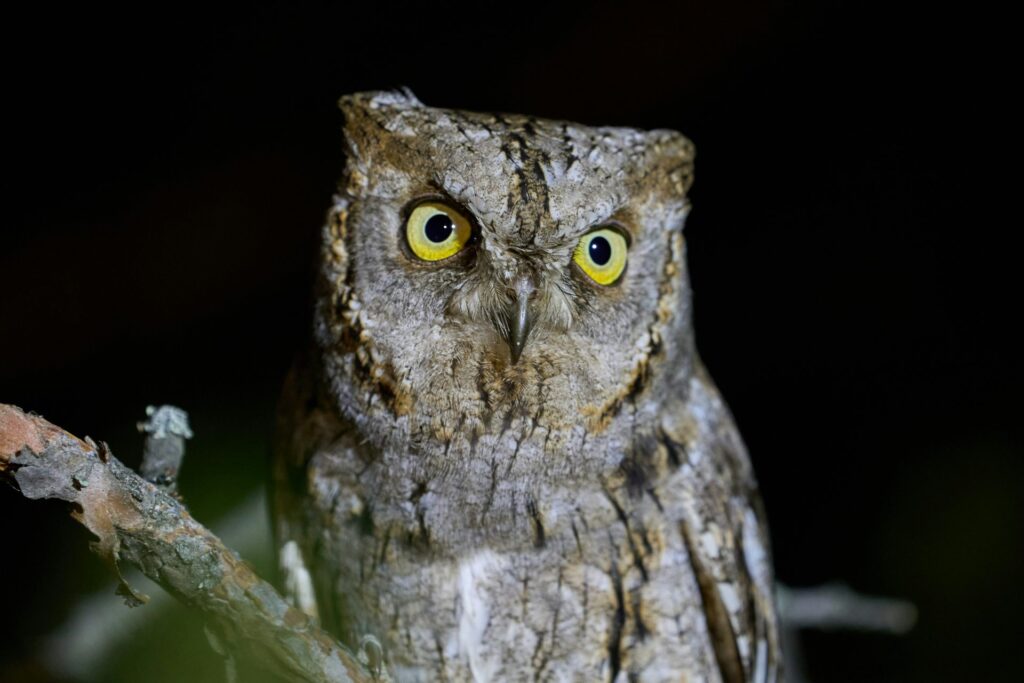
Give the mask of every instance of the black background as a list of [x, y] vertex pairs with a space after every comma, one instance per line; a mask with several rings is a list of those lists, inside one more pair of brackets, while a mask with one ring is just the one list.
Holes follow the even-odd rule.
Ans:
[[[864, 592], [907, 597], [921, 610], [918, 627], [905, 637], [814, 633], [803, 641], [813, 681], [1015, 680], [1024, 575], [1020, 347], [1009, 334], [1020, 311], [1014, 252], [1002, 237], [1020, 221], [997, 207], [1015, 191], [997, 163], [1013, 159], [1004, 103], [1020, 77], [1003, 76], [1002, 20], [974, 10], [851, 3], [713, 3], [665, 5], [638, 1], [621, 4], [355, 4], [186, 8], [180, 4], [121, 10], [44, 8], [3, 21], [4, 228], [0, 245], [0, 399], [41, 413], [74, 433], [106, 439], [123, 460], [136, 463], [140, 443], [132, 428], [147, 403], [172, 402], [190, 409], [197, 434], [181, 484], [197, 517], [206, 521], [233, 507], [264, 474], [275, 393], [307, 326], [314, 242], [342, 163], [336, 100], [342, 93], [406, 85], [429, 105], [526, 113], [591, 123], [679, 129], [696, 141], [698, 159], [688, 237], [699, 347], [745, 433], [767, 502], [779, 579], [797, 587], [839, 578]], [[80, 594], [104, 586], [104, 569], [87, 553], [85, 536], [56, 505], [28, 503], [5, 487], [0, 492], [5, 547], [0, 565], [0, 680], [43, 680], [29, 657], [39, 637], [64, 619]], [[151, 680], [143, 662], [134, 680]], [[190, 657], [213, 658], [200, 645]]]

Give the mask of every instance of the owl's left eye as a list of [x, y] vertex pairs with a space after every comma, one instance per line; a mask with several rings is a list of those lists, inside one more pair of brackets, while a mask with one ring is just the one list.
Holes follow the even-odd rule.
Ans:
[[628, 243], [623, 234], [617, 229], [606, 227], [591, 231], [581, 238], [573, 254], [573, 261], [585, 274], [600, 285], [611, 285], [619, 279], [625, 269], [627, 261]]
[[445, 203], [436, 200], [417, 204], [410, 213], [406, 223], [406, 239], [409, 247], [415, 256], [425, 261], [438, 261], [451, 257], [463, 250], [472, 237], [472, 224], [464, 214]]

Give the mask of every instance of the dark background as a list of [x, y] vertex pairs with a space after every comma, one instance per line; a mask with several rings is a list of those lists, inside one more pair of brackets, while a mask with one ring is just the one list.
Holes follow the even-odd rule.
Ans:
[[[1020, 83], [1005, 75], [1001, 19], [978, 10], [839, 3], [633, 3], [402, 6], [382, 3], [190, 9], [178, 4], [132, 11], [43, 9], [2, 22], [4, 228], [0, 244], [0, 399], [41, 413], [72, 432], [107, 440], [122, 459], [136, 463], [141, 442], [133, 427], [148, 403], [172, 402], [190, 410], [196, 432], [181, 485], [198, 519], [213, 522], [260, 485], [265, 472], [275, 394], [308, 323], [310, 278], [316, 236], [342, 163], [336, 100], [342, 93], [407, 85], [428, 105], [527, 113], [590, 123], [677, 128], [695, 140], [699, 155], [688, 236], [700, 351], [733, 409], [753, 455], [771, 521], [778, 577], [796, 587], [840, 578], [862, 592], [910, 598], [920, 609], [919, 626], [905, 637], [812, 632], [802, 641], [812, 681], [1016, 680], [1024, 576], [1020, 346], [1009, 333], [1020, 312], [1014, 253], [1002, 236], [1020, 221], [998, 204], [1014, 190], [996, 164], [1016, 158], [1000, 125], [1007, 113], [1004, 95]], [[41, 637], [65, 620], [82, 594], [108, 589], [107, 571], [87, 552], [87, 536], [54, 504], [29, 503], [3, 486], [0, 501], [5, 548], [0, 555], [0, 680], [47, 680], [32, 655]], [[217, 680], [217, 662], [189, 614], [139, 632], [136, 642], [101, 674], [104, 680]], [[265, 572], [269, 553], [253, 558]]]

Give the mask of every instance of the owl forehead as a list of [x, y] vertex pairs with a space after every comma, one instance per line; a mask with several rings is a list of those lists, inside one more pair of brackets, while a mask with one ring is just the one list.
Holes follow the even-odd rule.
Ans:
[[591, 225], [619, 217], [625, 212], [640, 212], [652, 204], [682, 209], [693, 149], [685, 138], [671, 131], [646, 132], [625, 128], [594, 127], [515, 115], [483, 114], [426, 107], [408, 95], [375, 93], [343, 99], [350, 150], [365, 177], [370, 194], [415, 192], [417, 186], [429, 186], [456, 199], [475, 214], [483, 228], [512, 246], [557, 248], [572, 243]]

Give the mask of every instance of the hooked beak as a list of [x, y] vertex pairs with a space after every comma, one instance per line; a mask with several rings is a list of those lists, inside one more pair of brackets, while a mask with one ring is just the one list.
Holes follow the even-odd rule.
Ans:
[[519, 276], [513, 286], [514, 299], [509, 310], [508, 321], [505, 339], [510, 351], [512, 365], [516, 364], [520, 358], [533, 324], [533, 313], [530, 308], [529, 303], [535, 291], [535, 286], [528, 276]]

